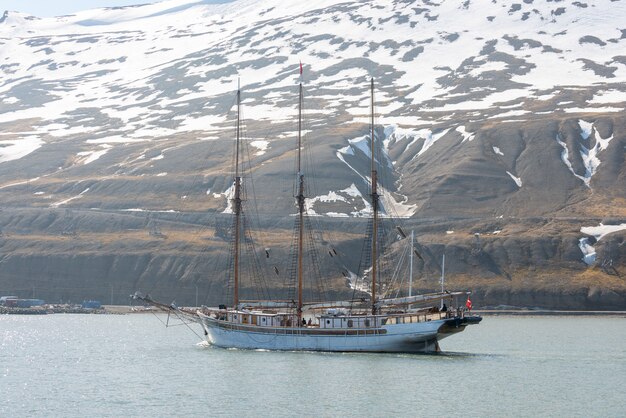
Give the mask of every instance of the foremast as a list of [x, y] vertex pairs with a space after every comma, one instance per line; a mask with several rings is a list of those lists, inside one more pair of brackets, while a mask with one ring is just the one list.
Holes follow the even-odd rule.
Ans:
[[239, 303], [239, 272], [240, 244], [241, 214], [242, 201], [241, 196], [241, 179], [239, 167], [240, 141], [240, 118], [241, 96], [240, 88], [238, 84], [237, 97], [237, 111], [236, 134], [235, 170], [234, 195], [232, 201], [235, 219], [234, 248], [234, 264], [233, 268], [234, 284], [234, 290], [233, 305], [236, 310]]
[[374, 80], [372, 77], [371, 82], [371, 138], [370, 142], [371, 150], [371, 202], [373, 214], [372, 217], [372, 233], [371, 254], [372, 266], [371, 270], [372, 278], [371, 311], [373, 315], [377, 314], [377, 288], [376, 284], [377, 278], [377, 246], [378, 224], [379, 198], [377, 191], [377, 175], [375, 159], [375, 143], [374, 120]]
[[299, 325], [302, 321], [303, 294], [303, 279], [304, 227], [305, 198], [304, 191], [304, 175], [302, 171], [301, 157], [302, 143], [302, 116], [303, 94], [303, 87], [301, 81], [299, 85], [298, 123], [298, 135], [297, 158], [297, 182], [298, 192], [296, 199], [298, 210], [298, 238], [297, 261], [297, 316]]

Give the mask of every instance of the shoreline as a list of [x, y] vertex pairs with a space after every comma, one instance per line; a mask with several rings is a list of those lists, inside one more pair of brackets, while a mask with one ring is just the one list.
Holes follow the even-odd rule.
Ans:
[[[0, 309], [0, 314], [17, 315], [66, 314], [111, 314], [115, 315], [161, 313], [159, 310], [149, 308], [151, 307], [124, 305], [102, 305], [101, 309], [60, 308], [53, 309], [37, 308]], [[603, 316], [626, 317], [626, 310], [599, 311], [595, 310], [561, 310], [521, 308], [515, 309], [473, 309], [470, 314], [477, 314], [483, 316]], [[184, 308], [192, 310], [198, 308], [192, 307], [186, 307]]]
[[537, 309], [525, 309], [521, 308], [519, 309], [481, 309], [471, 310], [472, 313], [488, 316], [508, 315], [511, 316], [622, 316], [626, 317], [626, 311], [596, 311], [574, 310], [559, 310]]
[[[622, 316], [626, 317], [626, 310], [617, 311], [613, 310], [609, 311], [565, 310], [536, 309], [526, 308], [518, 308], [516, 309], [476, 309], [471, 311], [472, 314], [476, 314], [488, 316], [506, 315], [515, 316]], [[142, 306], [110, 305], [103, 305], [103, 308], [108, 312], [114, 313], [129, 314], [159, 313], [159, 310], [147, 309]], [[192, 307], [180, 307], [192, 310], [198, 308]]]

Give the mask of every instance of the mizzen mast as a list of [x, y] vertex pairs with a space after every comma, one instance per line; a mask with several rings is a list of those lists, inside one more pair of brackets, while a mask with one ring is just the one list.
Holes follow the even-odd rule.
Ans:
[[303, 300], [302, 296], [303, 288], [303, 256], [304, 250], [303, 246], [304, 234], [304, 215], [305, 207], [304, 184], [304, 175], [302, 171], [301, 157], [302, 143], [302, 114], [303, 92], [302, 81], [299, 85], [298, 126], [297, 168], [297, 173], [298, 193], [296, 197], [298, 209], [298, 237], [297, 288], [298, 297], [297, 312], [298, 322], [302, 323], [302, 312]]
[[239, 301], [239, 276], [240, 230], [241, 219], [240, 219], [242, 202], [241, 195], [241, 178], [239, 168], [240, 140], [240, 118], [241, 96], [239, 85], [238, 84], [237, 97], [237, 112], [236, 135], [235, 171], [234, 195], [232, 201], [234, 209], [235, 221], [234, 248], [234, 303], [234, 307], [237, 308]]
[[372, 276], [372, 284], [371, 309], [373, 315], [377, 313], [376, 281], [377, 279], [377, 246], [378, 222], [379, 196], [377, 192], [377, 174], [375, 162], [375, 144], [374, 121], [374, 80], [372, 77], [371, 82], [371, 165], [371, 202], [373, 211], [372, 226], [372, 239], [371, 250], [372, 268], [371, 272]]

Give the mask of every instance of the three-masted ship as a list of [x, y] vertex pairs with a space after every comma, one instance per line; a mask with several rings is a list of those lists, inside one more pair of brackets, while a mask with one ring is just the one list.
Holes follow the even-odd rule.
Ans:
[[[302, 170], [302, 120], [303, 86], [299, 83], [298, 128], [295, 195], [296, 207], [296, 297], [289, 301], [273, 300], [244, 301], [239, 298], [241, 253], [242, 179], [240, 171], [240, 123], [241, 91], [237, 90], [237, 122], [235, 156], [234, 190], [232, 201], [234, 224], [234, 246], [232, 256], [233, 298], [231, 306], [221, 305], [217, 308], [203, 307], [192, 313], [186, 310], [185, 316], [201, 324], [208, 343], [223, 348], [357, 352], [440, 352], [438, 341], [453, 334], [463, 331], [467, 325], [480, 323], [482, 317], [468, 314], [464, 308], [437, 309], [432, 307], [442, 301], [453, 301], [466, 296], [468, 292], [441, 292], [393, 298], [379, 298], [378, 270], [380, 199], [378, 185], [375, 153], [374, 100], [374, 79], [371, 83], [371, 121], [370, 144], [371, 168], [370, 195], [372, 212], [370, 241], [369, 297], [350, 300], [305, 302], [303, 298], [305, 221], [307, 214], [305, 190], [305, 176]], [[169, 310], [179, 308], [159, 304], [146, 297], [137, 296], [137, 298]], [[428, 304], [428, 308], [412, 308]]]

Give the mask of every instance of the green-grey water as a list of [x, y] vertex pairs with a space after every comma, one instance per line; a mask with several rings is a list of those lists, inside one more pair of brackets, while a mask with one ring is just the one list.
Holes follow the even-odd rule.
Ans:
[[74, 417], [163, 416], [357, 416], [399, 417], [434, 416], [587, 416], [610, 417], [626, 416], [626, 317], [488, 317], [480, 324], [442, 342], [443, 355], [349, 354], [223, 350], [200, 343], [198, 337], [184, 326], [166, 328], [154, 315], [86, 315], [0, 316], [0, 416]]

